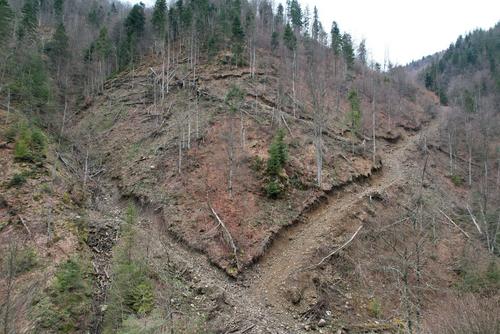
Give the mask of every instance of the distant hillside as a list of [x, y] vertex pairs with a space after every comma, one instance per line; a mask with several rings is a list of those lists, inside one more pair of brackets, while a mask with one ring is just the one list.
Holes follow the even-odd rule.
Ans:
[[500, 98], [500, 23], [488, 30], [477, 30], [463, 37], [462, 36], [434, 61], [423, 74], [423, 78], [426, 87], [438, 93], [442, 101], [445, 105], [449, 102], [455, 105], [465, 106], [472, 95], [482, 99], [491, 98], [498, 102]]

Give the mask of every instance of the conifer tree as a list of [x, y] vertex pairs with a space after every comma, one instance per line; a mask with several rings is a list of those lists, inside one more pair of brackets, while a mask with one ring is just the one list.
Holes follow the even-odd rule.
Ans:
[[284, 8], [282, 4], [280, 3], [277, 8], [277, 12], [275, 18], [275, 24], [278, 28], [279, 27], [283, 24], [284, 20]]
[[350, 109], [351, 109], [348, 115], [349, 119], [349, 125], [351, 129], [351, 130], [354, 134], [358, 134], [360, 130], [361, 126], [361, 115], [360, 102], [359, 97], [357, 91], [353, 90], [352, 89], [349, 93], [348, 98], [350, 105]]
[[22, 16], [21, 21], [19, 25], [18, 32], [17, 31], [19, 40], [22, 40], [26, 38], [32, 38], [37, 28], [37, 24], [38, 24], [37, 20], [39, 9], [38, 0], [27, 0], [23, 6], [21, 10]]
[[349, 70], [350, 69], [351, 69], [354, 63], [354, 50], [351, 37], [349, 33], [345, 33], [342, 37], [342, 51], [344, 59]]
[[335, 21], [332, 23], [331, 34], [331, 47], [335, 55], [339, 55], [342, 49], [342, 36], [340, 35], [340, 31], [336, 22]]
[[64, 10], [64, 0], [54, 0], [53, 6], [54, 8], [54, 13], [58, 21], [62, 21], [63, 14]]
[[358, 59], [361, 64], [366, 65], [367, 63], [367, 55], [366, 42], [364, 38], [359, 45], [358, 48]]
[[312, 32], [312, 36], [313, 40], [318, 41], [320, 33], [321, 27], [320, 21], [319, 20], [317, 7], [315, 5], [313, 15]]
[[0, 0], [0, 46], [8, 40], [10, 33], [10, 31], [14, 14], [7, 0]]
[[233, 19], [232, 30], [232, 47], [234, 58], [234, 63], [238, 66], [243, 64], [243, 59], [242, 59], [245, 34], [241, 25], [241, 21], [240, 20], [239, 15], [235, 15]]
[[283, 38], [284, 42], [284, 44], [290, 51], [294, 51], [296, 49], [297, 43], [297, 39], [289, 23], [285, 27]]
[[138, 37], [143, 33], [145, 25], [145, 15], [144, 11], [146, 6], [142, 3], [134, 5], [130, 12], [125, 21], [125, 26], [128, 38], [134, 35]]
[[60, 23], [57, 27], [52, 39], [46, 46], [46, 52], [54, 63], [56, 64], [65, 60], [68, 55], [68, 37], [65, 29], [64, 24]]
[[290, 22], [291, 22], [294, 29], [295, 30], [299, 30], [302, 28], [303, 24], [302, 10], [298, 0], [290, 0], [292, 1], [288, 1], [288, 11]]
[[151, 21], [155, 32], [158, 38], [163, 38], [165, 34], [166, 24], [166, 19], [167, 7], [166, 0], [157, 0], [155, 4], [153, 12]]

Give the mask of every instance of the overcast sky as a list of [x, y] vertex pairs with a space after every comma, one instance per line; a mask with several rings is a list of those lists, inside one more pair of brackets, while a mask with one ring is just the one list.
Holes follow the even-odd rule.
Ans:
[[[500, 0], [331, 0], [299, 0], [302, 6], [309, 5], [312, 13], [313, 6], [317, 6], [325, 30], [329, 31], [333, 20], [337, 21], [341, 30], [351, 33], [356, 43], [365, 37], [367, 45], [375, 60], [382, 63], [387, 53], [392, 63], [405, 64], [411, 61], [447, 48], [460, 35], [468, 32], [477, 28], [490, 28], [500, 21]], [[155, 0], [142, 0], [148, 5], [152, 5]], [[137, 1], [126, 0], [133, 3]], [[275, 0], [276, 4], [281, 1]]]

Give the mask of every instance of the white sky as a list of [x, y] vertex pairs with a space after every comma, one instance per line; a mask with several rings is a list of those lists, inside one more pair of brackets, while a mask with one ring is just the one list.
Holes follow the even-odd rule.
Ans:
[[[368, 48], [376, 61], [383, 63], [386, 53], [393, 63], [404, 65], [409, 62], [445, 49], [461, 35], [477, 28], [490, 28], [500, 21], [500, 0], [494, 0], [326, 0], [299, 0], [302, 6], [309, 5], [312, 14], [313, 7], [317, 6], [325, 30], [329, 32], [333, 20], [337, 21], [341, 30], [351, 33], [356, 43], [365, 37]], [[148, 5], [152, 5], [155, 0], [142, 0]], [[285, 0], [274, 0], [284, 4]], [[132, 3], [137, 2], [132, 0], [126, 0]]]

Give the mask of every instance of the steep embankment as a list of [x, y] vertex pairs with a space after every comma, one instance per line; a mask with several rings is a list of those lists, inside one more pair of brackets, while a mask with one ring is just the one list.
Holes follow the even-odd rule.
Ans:
[[[120, 194], [161, 213], [167, 230], [193, 248], [208, 254], [211, 260], [232, 275], [236, 275], [262, 255], [275, 236], [281, 229], [301, 220], [302, 215], [320, 202], [325, 193], [340, 189], [357, 180], [368, 177], [379, 168], [378, 159], [372, 160], [370, 139], [365, 136], [353, 136], [347, 129], [349, 106], [342, 96], [331, 96], [331, 105], [340, 100], [338, 113], [325, 109], [323, 133], [323, 182], [319, 190], [315, 185], [316, 160], [313, 117], [306, 85], [296, 87], [302, 91], [301, 100], [295, 107], [290, 99], [281, 98], [277, 58], [263, 52], [264, 63], [252, 74], [250, 69], [210, 63], [199, 65], [194, 73], [182, 62], [169, 69], [168, 91], [163, 104], [157, 94], [161, 64], [145, 64], [106, 83], [104, 92], [81, 115], [81, 119], [74, 129], [89, 148], [91, 161], [100, 161], [107, 171], [98, 176], [112, 187], [117, 187]], [[384, 103], [377, 104], [377, 136], [397, 141], [403, 128], [417, 129], [428, 116], [424, 110], [434, 103], [426, 93], [406, 83], [413, 98], [399, 98], [399, 107], [412, 111], [400, 114], [386, 112]], [[269, 178], [265, 171], [269, 146], [279, 126], [285, 128], [289, 157], [282, 176], [286, 190], [277, 200], [266, 197], [266, 186]], [[339, 94], [346, 95], [350, 86], [360, 85], [361, 105], [369, 111], [370, 101], [363, 91], [367, 81], [360, 77], [349, 83], [340, 83]], [[229, 112], [230, 104], [226, 98], [232, 87], [236, 87], [244, 94], [235, 113]], [[226, 226], [228, 233], [219, 227], [211, 209], [215, 211]], [[383, 92], [388, 96], [396, 94], [394, 87], [386, 83]], [[232, 239], [237, 249], [235, 253], [227, 239]], [[367, 112], [362, 121], [367, 124], [369, 116]], [[103, 145], [94, 145], [94, 137]], [[394, 86], [401, 83], [395, 79]], [[294, 117], [295, 108], [299, 117]]]
[[[167, 233], [162, 233], [165, 228], [162, 215], [146, 209], [140, 215], [146, 235], [155, 235], [147, 238], [153, 253], [153, 267], [157, 270], [165, 266], [166, 258], [170, 266], [177, 269], [188, 282], [192, 290], [201, 292], [202, 304], [209, 304], [210, 315], [207, 326], [224, 331], [233, 330], [237, 332], [248, 330], [255, 333], [287, 333], [291, 331], [298, 333], [311, 326], [307, 315], [303, 318], [300, 313], [308, 310], [315, 302], [310, 293], [303, 293], [293, 304], [290, 298], [290, 291], [294, 289], [304, 290], [311, 289], [297, 286], [296, 275], [316, 272], [317, 268], [310, 268], [313, 264], [317, 263], [326, 250], [331, 248], [332, 241], [339, 246], [344, 243], [362, 223], [367, 230], [371, 228], [363, 208], [372, 201], [379, 201], [402, 186], [416, 186], [410, 182], [421, 171], [422, 165], [407, 163], [413, 159], [421, 144], [434, 139], [445, 117], [444, 108], [436, 117], [426, 125], [420, 133], [406, 135], [397, 145], [381, 145], [382, 170], [372, 177], [329, 193], [325, 202], [313, 209], [303, 217], [302, 222], [281, 231], [255, 266], [236, 281], [229, 278], [222, 272], [211, 265], [204, 255], [194, 252], [188, 247], [181, 245]], [[327, 319], [329, 327], [341, 319], [346, 319], [344, 313], [333, 308], [326, 313], [324, 309], [321, 317]], [[369, 316], [365, 314], [343, 325], [345, 329], [353, 329], [370, 324]], [[397, 324], [390, 322], [379, 328], [390, 331], [397, 328]], [[356, 291], [360, 298], [366, 294], [362, 291]], [[377, 216], [384, 216], [383, 212], [376, 212]], [[303, 297], [306, 301], [304, 306], [300, 301]], [[313, 275], [322, 278], [322, 273]], [[342, 300], [350, 300], [343, 295]], [[324, 265], [329, 266], [328, 261]]]

